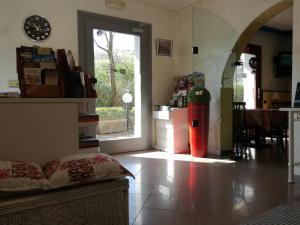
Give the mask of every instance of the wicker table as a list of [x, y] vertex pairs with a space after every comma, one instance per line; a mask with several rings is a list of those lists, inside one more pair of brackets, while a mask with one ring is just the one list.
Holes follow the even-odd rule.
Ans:
[[128, 216], [128, 179], [120, 179], [98, 183], [82, 185], [48, 192], [32, 196], [15, 199], [8, 199], [0, 201], [0, 224], [3, 225], [128, 225], [129, 221]]

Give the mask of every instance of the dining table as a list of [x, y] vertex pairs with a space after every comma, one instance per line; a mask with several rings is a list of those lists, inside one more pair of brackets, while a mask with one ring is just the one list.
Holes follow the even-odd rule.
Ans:
[[245, 121], [247, 129], [252, 130], [254, 134], [253, 135], [255, 138], [256, 144], [261, 144], [261, 142], [265, 143], [265, 137], [269, 137], [268, 136], [272, 137], [272, 133], [273, 129], [284, 129], [288, 127], [288, 113], [283, 111], [279, 111], [279, 109], [246, 109], [245, 116]]

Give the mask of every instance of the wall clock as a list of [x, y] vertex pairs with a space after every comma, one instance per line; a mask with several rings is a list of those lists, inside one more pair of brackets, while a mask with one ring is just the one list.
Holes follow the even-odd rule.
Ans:
[[258, 62], [256, 57], [252, 57], [251, 59], [250, 57], [249, 64], [252, 69], [256, 69], [258, 65]]
[[251, 68], [253, 73], [255, 73], [258, 66], [258, 61], [256, 57], [252, 57], [251, 59], [250, 57], [249, 64]]
[[50, 24], [46, 18], [37, 15], [33, 15], [26, 18], [23, 25], [23, 30], [26, 36], [30, 39], [34, 41], [40, 42], [45, 41], [49, 38], [51, 32], [51, 28]]

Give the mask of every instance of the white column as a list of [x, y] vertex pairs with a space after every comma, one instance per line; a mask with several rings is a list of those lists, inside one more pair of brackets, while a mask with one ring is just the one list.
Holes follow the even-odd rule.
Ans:
[[135, 120], [134, 133], [135, 137], [141, 137], [141, 129], [142, 131], [141, 122], [141, 71], [140, 54], [141, 50], [140, 49], [140, 38], [139, 36], [135, 36], [134, 39], [134, 79], [135, 89], [134, 87], [135, 93]]
[[289, 118], [289, 139], [288, 164], [288, 182], [290, 183], [294, 183], [294, 112], [290, 111], [288, 112]]
[[[299, 0], [295, 0], [294, 2], [293, 11], [294, 11], [293, 16], [293, 65], [292, 86], [292, 103], [294, 100], [294, 98], [297, 82], [300, 82], [300, 13], [299, 15], [300, 9], [300, 2]], [[293, 159], [297, 162], [300, 162], [300, 150], [299, 152], [300, 140], [299, 136], [300, 128], [300, 123], [298, 122], [294, 122], [294, 134], [295, 132], [294, 147], [295, 145], [294, 154], [295, 158]], [[300, 175], [300, 167], [295, 167], [295, 173], [296, 175]]]

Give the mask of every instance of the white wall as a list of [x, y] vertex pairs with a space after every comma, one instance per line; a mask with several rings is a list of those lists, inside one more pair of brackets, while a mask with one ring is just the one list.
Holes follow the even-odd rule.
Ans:
[[279, 52], [288, 51], [292, 51], [292, 38], [289, 36], [285, 36], [267, 32], [260, 31], [251, 39], [250, 43], [253, 44], [258, 45], [262, 47], [262, 90], [290, 91], [291, 91], [291, 87], [292, 79], [291, 77], [279, 77], [275, 78], [273, 75], [273, 67], [274, 69], [273, 57], [278, 55]]
[[52, 31], [50, 39], [46, 42], [38, 45], [51, 47], [55, 49], [60, 48], [71, 49], [77, 59], [78, 53], [77, 24], [77, 9], [81, 10], [123, 18], [144, 22], [152, 24], [153, 34], [153, 68], [153, 104], [164, 104], [169, 101], [173, 88], [174, 67], [173, 58], [169, 57], [155, 56], [155, 39], [162, 38], [174, 40], [174, 55], [176, 55], [176, 24], [177, 24], [175, 12], [134, 0], [127, 0], [127, 6], [125, 10], [118, 10], [105, 7], [105, 0], [53, 0], [49, 1], [43, 0], [0, 0], [0, 91], [7, 91], [8, 79], [17, 79], [16, 68], [15, 49], [21, 45], [31, 46], [36, 44], [25, 37], [22, 30], [22, 24], [25, 17], [35, 14], [42, 15], [48, 19], [52, 26]]

